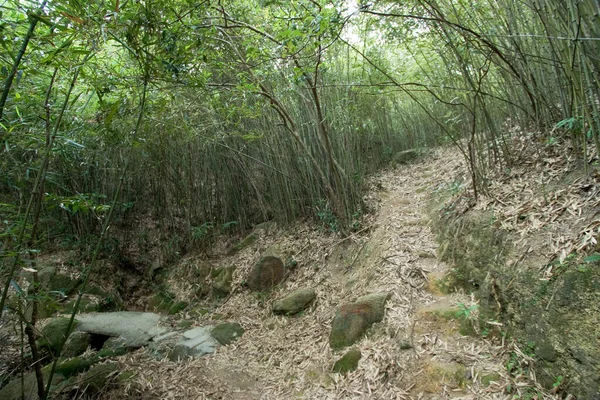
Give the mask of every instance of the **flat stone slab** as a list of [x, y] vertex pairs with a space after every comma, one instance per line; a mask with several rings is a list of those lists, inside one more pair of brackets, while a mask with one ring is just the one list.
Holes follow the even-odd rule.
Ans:
[[121, 312], [97, 313], [83, 314], [77, 315], [78, 324], [76, 330], [96, 334], [114, 337], [121, 337], [124, 341], [124, 345], [128, 347], [141, 347], [146, 345], [155, 337], [166, 333], [172, 329], [164, 326], [160, 326], [160, 318], [159, 314], [144, 312], [123, 311]]
[[150, 350], [161, 358], [166, 356], [170, 360], [175, 362], [191, 358], [198, 358], [208, 354], [213, 354], [220, 344], [211, 334], [214, 326], [210, 325], [208, 326], [198, 327], [182, 332], [173, 332], [173, 334], [162, 335], [155, 338], [149, 346]]
[[188, 354], [193, 357], [200, 357], [204, 355], [213, 353], [220, 344], [211, 334], [214, 326], [204, 326], [185, 331], [179, 341], [177, 347], [182, 347], [186, 348]]

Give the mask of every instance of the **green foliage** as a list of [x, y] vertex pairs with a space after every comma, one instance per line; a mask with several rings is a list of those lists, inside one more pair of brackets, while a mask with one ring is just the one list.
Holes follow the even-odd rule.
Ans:
[[552, 389], [558, 390], [561, 386], [563, 384], [564, 378], [562, 375], [558, 375], [560, 376], [557, 376], [552, 386], [554, 388]]
[[320, 200], [315, 208], [316, 208], [316, 215], [320, 223], [330, 231], [330, 232], [335, 233], [339, 231], [339, 221], [337, 217], [333, 212], [328, 204], [325, 200]]
[[576, 131], [581, 129], [583, 121], [583, 117], [571, 117], [563, 119], [554, 125], [554, 129], [563, 129], [567, 131]]
[[462, 303], [458, 303], [457, 305], [459, 309], [455, 314], [457, 318], [462, 318], [467, 320], [471, 318], [473, 312], [477, 310], [479, 305], [475, 304], [468, 306]]
[[72, 215], [79, 213], [93, 213], [97, 216], [110, 210], [110, 204], [102, 204], [98, 202], [107, 197], [105, 195], [93, 194], [83, 194], [79, 193], [74, 196], [60, 196], [49, 194], [46, 196], [46, 200], [49, 204], [47, 209], [51, 210], [55, 207], [59, 207], [60, 209], [64, 210]]
[[192, 239], [197, 240], [207, 237], [210, 232], [214, 229], [214, 224], [210, 222], [206, 222], [199, 226], [193, 226], [192, 229]]
[[596, 253], [593, 254], [584, 258], [584, 262], [589, 263], [595, 263], [600, 262], [600, 254]]

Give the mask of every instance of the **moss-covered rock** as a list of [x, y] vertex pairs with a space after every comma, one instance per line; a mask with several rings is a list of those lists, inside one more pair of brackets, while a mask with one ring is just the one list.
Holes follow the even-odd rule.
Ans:
[[334, 364], [332, 371], [336, 373], [340, 373], [344, 374], [355, 370], [358, 366], [359, 361], [362, 355], [359, 349], [351, 349], [341, 358]]
[[119, 353], [124, 354], [131, 350], [127, 343], [125, 339], [120, 337], [109, 337], [104, 343], [101, 350], [106, 352]]
[[21, 379], [17, 377], [10, 382], [0, 390], [0, 399], [5, 400], [37, 400], [39, 399], [37, 391], [37, 382], [36, 377], [34, 372], [24, 374], [24, 386], [25, 390], [22, 397], [22, 390]]
[[[53, 277], [56, 275], [57, 271], [56, 267], [48, 266], [50, 267], [45, 267], [41, 268], [38, 272], [38, 281], [41, 286], [47, 286]], [[33, 283], [33, 274], [28, 274], [28, 280]]]
[[476, 295], [479, 301], [480, 329], [490, 330], [486, 322], [492, 320], [503, 322], [509, 332], [488, 332], [488, 336], [508, 334], [530, 347], [530, 355], [535, 358], [536, 376], [548, 389], [552, 389], [558, 375], [564, 377], [563, 390], [580, 398], [600, 398], [600, 335], [597, 327], [600, 326], [600, 263], [581, 261], [574, 253], [562, 263], [556, 262], [552, 267], [554, 275], [552, 280], [539, 280], [540, 259], [526, 254], [519, 260], [519, 268], [507, 263], [508, 254], [513, 250], [509, 235], [497, 226], [490, 212], [472, 211], [465, 213], [454, 212], [451, 207], [445, 207], [442, 218], [434, 218], [440, 246], [438, 253], [443, 260], [451, 264], [453, 268], [446, 282], [448, 288], [460, 288]]
[[[81, 297], [81, 301], [78, 310], [79, 313], [84, 313], [99, 312], [102, 307], [103, 300], [99, 299], [96, 296], [85, 294]], [[73, 310], [76, 304], [76, 296], [73, 296], [73, 300], [66, 303], [62, 310], [65, 313], [72, 313]]]
[[[38, 305], [37, 309], [38, 313], [38, 318], [39, 320], [50, 318], [63, 311], [60, 303], [55, 296], [51, 296], [43, 293], [38, 296]], [[27, 313], [28, 318], [31, 318], [31, 313], [29, 309]]]
[[56, 373], [61, 375], [65, 378], [69, 378], [82, 372], [85, 371], [100, 360], [100, 358], [96, 356], [92, 356], [90, 357], [76, 357], [68, 359], [63, 360], [58, 363], [56, 369]]
[[258, 240], [259, 236], [255, 231], [244, 238], [230, 249], [227, 254], [231, 256], [248, 247], [254, 244]]
[[107, 363], [99, 364], [90, 369], [81, 376], [79, 380], [84, 388], [85, 387], [88, 394], [96, 393], [103, 389], [109, 382], [111, 378], [115, 377], [118, 373], [118, 364], [115, 362], [109, 362]]
[[73, 278], [67, 275], [61, 273], [57, 273], [52, 278], [48, 284], [47, 290], [51, 291], [60, 292], [68, 296], [74, 293], [77, 288], [81, 283], [81, 279]]
[[[0, 399], [5, 400], [39, 400], [37, 389], [37, 380], [34, 372], [24, 374], [24, 381], [23, 386], [19, 375], [16, 377], [0, 390]], [[53, 390], [63, 382], [64, 378], [60, 375], [54, 375], [52, 389]], [[47, 383], [47, 379], [49, 375], [50, 369], [49, 366], [43, 369], [44, 382]], [[23, 393], [21, 388], [25, 389]]]
[[62, 354], [63, 357], [74, 357], [78, 356], [82, 354], [87, 350], [90, 345], [91, 341], [91, 334], [84, 332], [76, 331], [71, 334], [67, 340], [64, 347]]
[[58, 351], [61, 344], [62, 344], [77, 325], [77, 321], [74, 322], [70, 332], [67, 332], [67, 328], [69, 323], [69, 318], [59, 317], [53, 319], [42, 328], [38, 342], [38, 348], [46, 349], [55, 355]]
[[43, 319], [48, 318], [64, 310], [63, 309], [60, 302], [67, 296], [72, 295], [81, 283], [80, 279], [71, 277], [65, 274], [57, 272], [56, 267], [45, 267], [38, 271], [38, 285], [33, 284], [33, 273], [27, 273], [26, 278], [32, 283], [29, 287], [28, 292], [33, 293], [37, 288], [38, 309], [38, 318]]
[[[59, 293], [68, 296], [74, 293], [77, 288], [81, 283], [81, 279], [64, 274], [57, 271], [56, 267], [45, 267], [38, 271], [38, 281], [41, 291]], [[33, 274], [28, 275], [28, 280], [33, 281]], [[33, 285], [29, 290], [33, 290]]]
[[488, 386], [493, 382], [500, 382], [502, 379], [501, 375], [497, 373], [493, 373], [489, 374], [486, 374], [482, 376], [481, 376], [480, 380], [483, 386]]
[[454, 267], [445, 284], [450, 288], [464, 288], [469, 291], [478, 290], [489, 274], [503, 267], [512, 247], [505, 232], [497, 227], [492, 213], [484, 212], [472, 213], [464, 215], [459, 218], [454, 218], [455, 214], [450, 210], [446, 210], [444, 218], [438, 219], [435, 228], [439, 245], [438, 257]]
[[409, 341], [403, 340], [398, 343], [398, 345], [401, 350], [405, 350], [412, 349], [413, 347], [411, 343]]
[[109, 362], [107, 363], [99, 364], [87, 369], [84, 373], [77, 375], [73, 374], [69, 379], [65, 381], [57, 387], [57, 391], [64, 395], [70, 395], [75, 388], [79, 393], [84, 392], [88, 395], [93, 395], [97, 393], [107, 386], [112, 379], [118, 375], [118, 364], [115, 362]]
[[458, 363], [451, 363], [439, 362], [431, 360], [426, 360], [422, 366], [422, 372], [413, 390], [416, 392], [435, 393], [439, 393], [445, 387], [453, 389], [461, 389], [465, 388], [467, 381], [466, 367]]
[[194, 322], [195, 321], [187, 320], [182, 320], [176, 325], [180, 328], [188, 328], [192, 326]]
[[329, 341], [331, 348], [337, 350], [344, 348], [353, 344], [360, 339], [371, 325], [382, 320], [384, 316], [385, 308], [385, 303], [389, 297], [389, 293], [378, 293], [359, 298], [356, 302], [350, 304], [342, 305], [337, 311], [333, 321]]
[[303, 289], [297, 290], [274, 302], [272, 309], [274, 313], [279, 314], [290, 315], [298, 313], [307, 308], [316, 298], [316, 294], [315, 289], [309, 288], [307, 289]]
[[163, 290], [162, 289], [151, 298], [149, 299], [148, 304], [148, 309], [158, 312], [168, 312], [175, 302], [173, 300], [175, 296], [173, 294]]
[[236, 268], [234, 265], [229, 267], [225, 267], [213, 270], [212, 276], [213, 274], [212, 291], [214, 298], [219, 298], [226, 297], [232, 291], [233, 274]]
[[205, 260], [200, 259], [198, 255], [194, 255], [183, 259], [175, 268], [170, 270], [172, 275], [175, 270], [177, 276], [172, 277], [178, 280], [185, 281], [194, 286], [194, 293], [198, 298], [202, 298], [210, 294], [211, 288], [207, 278], [209, 278], [215, 269], [211, 263]]
[[239, 323], [234, 322], [230, 323], [223, 323], [218, 325], [213, 328], [211, 332], [211, 336], [215, 339], [222, 345], [227, 345], [239, 339], [243, 335], [245, 331], [243, 327]]
[[281, 259], [273, 256], [267, 256], [260, 259], [260, 260], [251, 270], [247, 278], [247, 286], [253, 291], [267, 291], [271, 289], [276, 285], [282, 282], [285, 276], [285, 272], [284, 265]]
[[188, 305], [188, 303], [186, 302], [175, 302], [169, 309], [169, 313], [170, 315], [174, 315], [177, 314], [185, 309]]
[[535, 350], [535, 354], [539, 359], [544, 360], [550, 362], [555, 362], [557, 359], [557, 354], [553, 346], [547, 341], [542, 341], [537, 344]]

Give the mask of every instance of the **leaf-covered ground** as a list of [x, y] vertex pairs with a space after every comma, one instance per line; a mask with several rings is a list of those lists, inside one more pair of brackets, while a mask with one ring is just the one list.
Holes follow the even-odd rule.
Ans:
[[[510, 376], [505, 366], [509, 358], [527, 363], [527, 357], [514, 344], [497, 339], [487, 340], [473, 323], [477, 313], [476, 301], [468, 296], [459, 294], [443, 295], [436, 282], [446, 274], [448, 267], [436, 259], [436, 243], [430, 228], [427, 211], [432, 193], [451, 190], [458, 176], [465, 174], [462, 158], [454, 149], [440, 149], [420, 161], [383, 172], [371, 181], [372, 189], [365, 200], [376, 212], [363, 221], [364, 229], [348, 239], [342, 240], [319, 229], [303, 225], [284, 230], [275, 228], [260, 236], [257, 242], [234, 256], [224, 256], [211, 262], [221, 266], [236, 265], [233, 294], [223, 303], [202, 316], [188, 315], [198, 326], [214, 323], [214, 318], [240, 322], [246, 331], [240, 340], [202, 359], [180, 363], [153, 359], [141, 350], [120, 359], [122, 370], [133, 372], [133, 377], [125, 385], [105, 394], [107, 398], [206, 399], [439, 399], [452, 398], [475, 399], [507, 399], [535, 388], [541, 393], [534, 376]], [[331, 372], [332, 366], [344, 353], [332, 353], [328, 343], [331, 321], [338, 306], [364, 295], [388, 290], [392, 295], [387, 304], [385, 320], [374, 326], [356, 346], [362, 353], [358, 369], [346, 375]], [[242, 283], [250, 268], [265, 252], [274, 249], [290, 255], [297, 263], [295, 270], [284, 283], [270, 294], [254, 294], [242, 288]], [[315, 287], [318, 296], [314, 305], [298, 317], [275, 316], [270, 312], [272, 302], [293, 289]], [[191, 288], [190, 281], [173, 279], [172, 284], [183, 297]], [[187, 259], [188, 269], [195, 262]]]

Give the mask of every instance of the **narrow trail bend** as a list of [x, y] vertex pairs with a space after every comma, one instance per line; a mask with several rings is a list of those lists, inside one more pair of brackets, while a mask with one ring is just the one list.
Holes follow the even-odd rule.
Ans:
[[[505, 349], [476, 335], [464, 335], [464, 318], [456, 315], [460, 303], [464, 309], [474, 304], [468, 296], [457, 294], [443, 295], [434, 283], [446, 273], [448, 267], [436, 259], [436, 244], [428, 222], [427, 210], [429, 195], [437, 188], [450, 184], [456, 174], [463, 170], [462, 157], [453, 149], [440, 149], [424, 160], [382, 173], [375, 184], [380, 189], [371, 193], [367, 201], [379, 203], [379, 210], [372, 224], [373, 228], [367, 236], [341, 242], [306, 228], [265, 238], [236, 258], [222, 261], [238, 264], [234, 283], [241, 283], [249, 265], [267, 248], [283, 241], [283, 246], [304, 250], [296, 255], [299, 267], [282, 286], [266, 297], [240, 290], [216, 310], [220, 318], [241, 322], [247, 332], [234, 344], [222, 348], [214, 355], [179, 364], [153, 360], [139, 351], [123, 360], [123, 369], [136, 373], [128, 395], [132, 397], [176, 399], [509, 399], [503, 392], [507, 377], [503, 364]], [[336, 308], [363, 295], [383, 291], [391, 293], [384, 320], [376, 325], [354, 346], [361, 350], [362, 356], [357, 370], [346, 375], [331, 373], [332, 364], [344, 354], [332, 352], [327, 341]], [[270, 311], [271, 301], [292, 290], [306, 287], [315, 287], [318, 301], [299, 317], [273, 316]]]

